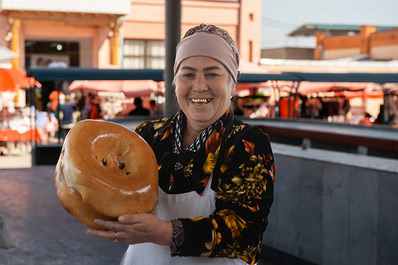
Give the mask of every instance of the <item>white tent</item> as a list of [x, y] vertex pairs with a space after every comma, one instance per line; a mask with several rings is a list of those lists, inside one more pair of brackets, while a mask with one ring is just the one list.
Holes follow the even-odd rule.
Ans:
[[0, 62], [7, 61], [8, 61], [13, 58], [19, 56], [16, 53], [9, 49], [5, 47], [0, 46]]

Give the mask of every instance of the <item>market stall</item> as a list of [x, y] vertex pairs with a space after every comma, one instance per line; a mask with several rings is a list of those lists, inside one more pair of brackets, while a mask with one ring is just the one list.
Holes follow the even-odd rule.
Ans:
[[6, 155], [16, 151], [22, 153], [30, 151], [31, 141], [40, 141], [39, 131], [35, 128], [34, 119], [34, 115], [35, 109], [26, 105], [27, 91], [33, 91], [32, 88], [41, 85], [33, 78], [27, 77], [25, 71], [21, 69], [5, 68], [0, 68], [0, 154]]
[[77, 80], [72, 82], [69, 88], [69, 92], [74, 92], [81, 91], [86, 95], [90, 93], [95, 94], [99, 101], [103, 117], [107, 119], [116, 117], [117, 114], [125, 115], [130, 112], [133, 107], [134, 97], [140, 97], [144, 98], [144, 106], [149, 109], [149, 99], [163, 97], [165, 92], [165, 87], [164, 82], [160, 81], [146, 80]]

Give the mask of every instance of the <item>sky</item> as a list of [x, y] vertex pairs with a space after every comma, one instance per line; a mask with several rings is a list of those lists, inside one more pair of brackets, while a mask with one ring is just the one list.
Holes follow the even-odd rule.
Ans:
[[315, 38], [311, 37], [287, 37], [288, 34], [302, 25], [310, 23], [317, 24], [339, 24], [362, 25], [389, 26], [398, 26], [398, 0], [262, 0], [262, 18], [261, 49], [288, 47], [315, 47]]

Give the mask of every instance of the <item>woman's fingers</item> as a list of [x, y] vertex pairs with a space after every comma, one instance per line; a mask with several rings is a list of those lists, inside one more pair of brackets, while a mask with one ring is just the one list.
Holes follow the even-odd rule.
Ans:
[[95, 223], [107, 229], [108, 231], [88, 229], [87, 234], [115, 241], [122, 241], [129, 244], [134, 244], [147, 242], [151, 242], [164, 245], [170, 245], [172, 234], [172, 226], [171, 222], [162, 221], [155, 216], [150, 214], [136, 214], [132, 215], [123, 215], [118, 218], [119, 221], [108, 221], [100, 219], [93, 220]]
[[118, 221], [121, 223], [128, 224], [132, 224], [137, 221], [136, 218], [137, 220], [136, 216], [140, 214], [133, 215], [129, 214], [126, 215], [122, 215], [118, 217]]
[[108, 221], [100, 219], [95, 219], [94, 222], [95, 223], [109, 230], [116, 231], [122, 231], [126, 230], [126, 226], [125, 225], [115, 221]]
[[91, 235], [107, 239], [114, 240], [115, 238], [115, 234], [116, 236], [118, 235], [114, 233], [116, 232], [114, 231], [93, 230], [91, 229], [87, 231], [88, 236], [89, 235]]

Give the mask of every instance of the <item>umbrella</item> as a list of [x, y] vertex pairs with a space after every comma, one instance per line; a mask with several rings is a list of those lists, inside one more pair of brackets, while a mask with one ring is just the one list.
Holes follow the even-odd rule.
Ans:
[[26, 72], [24, 70], [20, 69], [11, 68], [11, 69], [4, 68], [0, 68], [0, 91], [15, 91], [16, 89], [23, 88], [28, 88], [32, 85], [31, 84], [35, 83], [35, 80], [26, 76]]
[[164, 82], [158, 82], [151, 80], [89, 80], [81, 81], [77, 80], [72, 82], [69, 88], [69, 91], [74, 92], [72, 91], [82, 90], [86, 92], [95, 92], [99, 91], [112, 92], [123, 92], [126, 97], [132, 97], [149, 96], [153, 93], [159, 93], [163, 94], [165, 89], [164, 88]]

